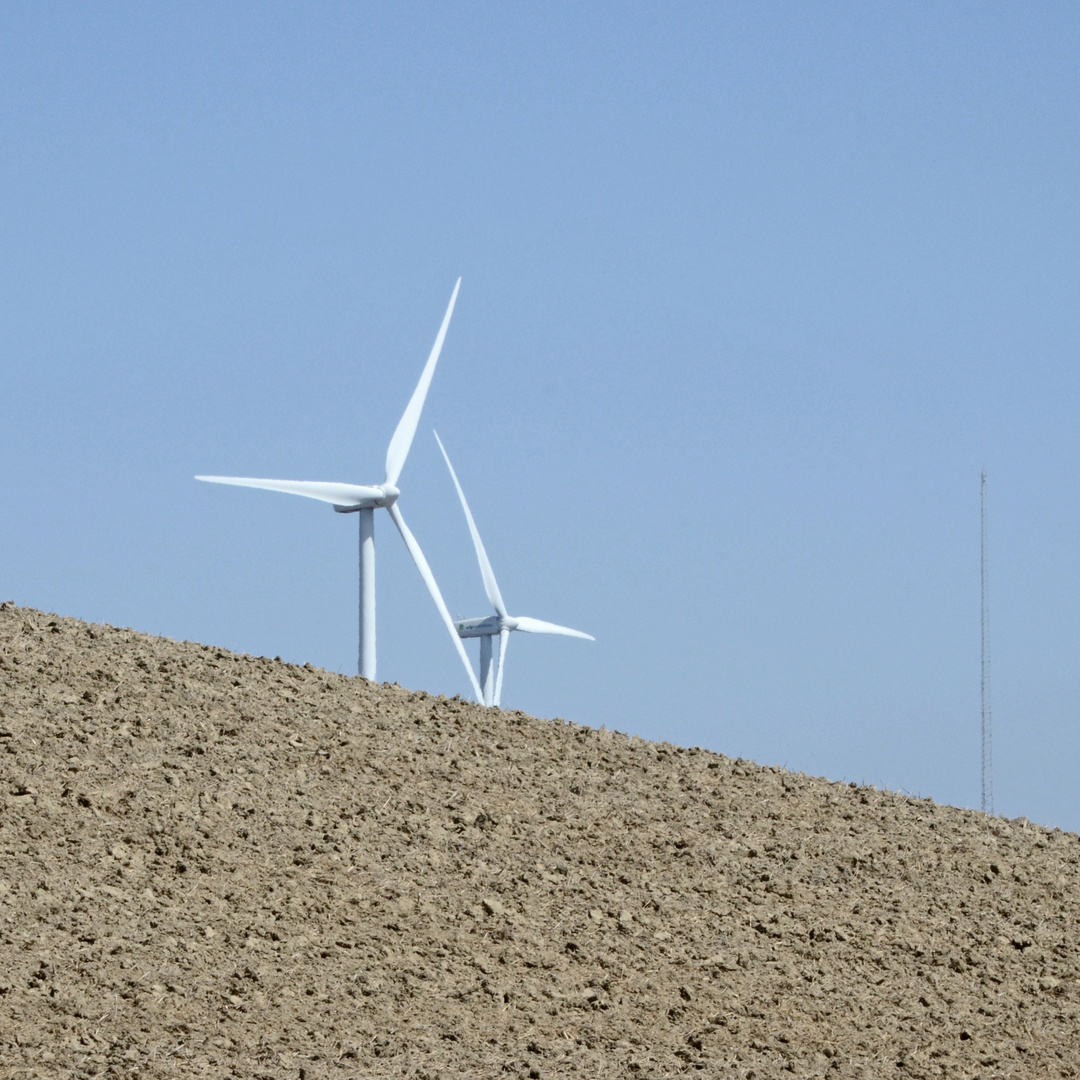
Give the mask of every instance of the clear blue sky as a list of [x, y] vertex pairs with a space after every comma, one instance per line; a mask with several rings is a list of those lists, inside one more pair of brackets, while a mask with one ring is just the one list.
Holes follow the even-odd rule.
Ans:
[[[456, 463], [511, 611], [587, 629], [597, 643], [515, 635], [506, 674], [506, 705], [974, 806], [979, 804], [979, 471], [990, 473], [996, 809], [1080, 828], [1080, 476], [1080, 288], [1080, 9], [1071, 4], [83, 4], [6, 2], [0, 10], [0, 599], [350, 672], [356, 667], [357, 520], [301, 498], [196, 484], [196, 472], [379, 483], [388, 440], [420, 372], [457, 275], [463, 290], [403, 481], [401, 505], [458, 616], [488, 613], [466, 528], [430, 430], [437, 427]], [[403, 547], [384, 515], [378, 525], [380, 678], [447, 694], [466, 691], [465, 676]]]

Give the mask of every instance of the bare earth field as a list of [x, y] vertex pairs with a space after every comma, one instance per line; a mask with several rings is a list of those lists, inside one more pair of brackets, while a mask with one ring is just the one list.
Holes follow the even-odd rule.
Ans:
[[7, 1080], [62, 1077], [231, 1077], [237, 1080], [411, 1077], [1010, 1077], [1076, 1076], [1080, 1063], [1078, 836], [559, 721], [549, 722], [293, 665], [76, 621], [0, 604], [0, 1075]]

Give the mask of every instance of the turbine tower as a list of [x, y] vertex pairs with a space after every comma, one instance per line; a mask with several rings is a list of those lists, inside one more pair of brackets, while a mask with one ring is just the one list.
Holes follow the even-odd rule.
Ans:
[[[514, 630], [530, 633], [562, 635], [594, 641], [593, 635], [527, 616], [512, 617], [508, 614], [482, 541], [457, 476], [439, 436], [435, 433], [435, 437], [447, 465], [465, 514], [476, 552], [487, 596], [495, 611], [495, 615], [456, 621], [455, 625], [460, 638], [480, 637], [480, 681], [483, 693], [478, 696], [484, 705], [498, 707], [500, 703], [509, 634]], [[492, 670], [493, 639], [496, 635], [500, 641], [498, 664], [493, 687]]]
[[356, 513], [359, 520], [360, 552], [359, 627], [359, 674], [373, 681], [376, 676], [375, 563], [374, 518], [377, 507], [386, 509], [402, 537], [452, 639], [469, 676], [470, 682], [479, 700], [481, 692], [474, 672], [428, 563], [396, 504], [400, 494], [397, 484], [415, 435], [420, 416], [445, 338], [461, 282], [458, 278], [433, 347], [419, 381], [390, 441], [386, 457], [384, 482], [380, 485], [364, 486], [342, 483], [281, 480], [197, 475], [198, 480], [295, 494], [330, 503], [338, 513]]

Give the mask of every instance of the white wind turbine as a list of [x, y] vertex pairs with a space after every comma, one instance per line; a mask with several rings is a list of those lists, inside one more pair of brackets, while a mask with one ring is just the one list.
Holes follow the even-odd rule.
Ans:
[[[594, 637], [586, 633], [534, 618], [523, 616], [513, 617], [508, 614], [482, 541], [457, 476], [439, 436], [435, 433], [435, 437], [451, 475], [468, 523], [488, 599], [495, 611], [495, 615], [491, 616], [459, 620], [454, 624], [461, 638], [480, 637], [480, 681], [483, 691], [479, 698], [485, 705], [498, 707], [500, 703], [509, 634], [514, 630], [530, 633], [563, 635], [594, 641]], [[500, 640], [497, 673], [492, 687], [492, 642], [496, 635]]]
[[411, 446], [425, 400], [444, 341], [460, 286], [460, 277], [456, 284], [432, 350], [416, 387], [390, 442], [386, 456], [385, 479], [382, 485], [364, 486], [342, 483], [261, 479], [198, 475], [197, 480], [291, 493], [330, 503], [338, 513], [357, 513], [359, 521], [360, 549], [359, 633], [359, 673], [368, 679], [375, 680], [376, 669], [374, 510], [381, 507], [386, 509], [401, 535], [452, 638], [479, 700], [481, 691], [474, 672], [428, 563], [396, 504], [400, 494], [397, 484]]

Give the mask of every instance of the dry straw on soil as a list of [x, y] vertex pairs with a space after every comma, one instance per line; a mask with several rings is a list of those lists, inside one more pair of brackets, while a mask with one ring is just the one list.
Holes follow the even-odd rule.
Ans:
[[1077, 836], [616, 734], [493, 710], [315, 670], [66, 619], [0, 605], [0, 1058], [3, 1078], [104, 1077], [326, 1078], [353, 1077], [939, 1077], [1075, 1076], [1078, 1063]]

